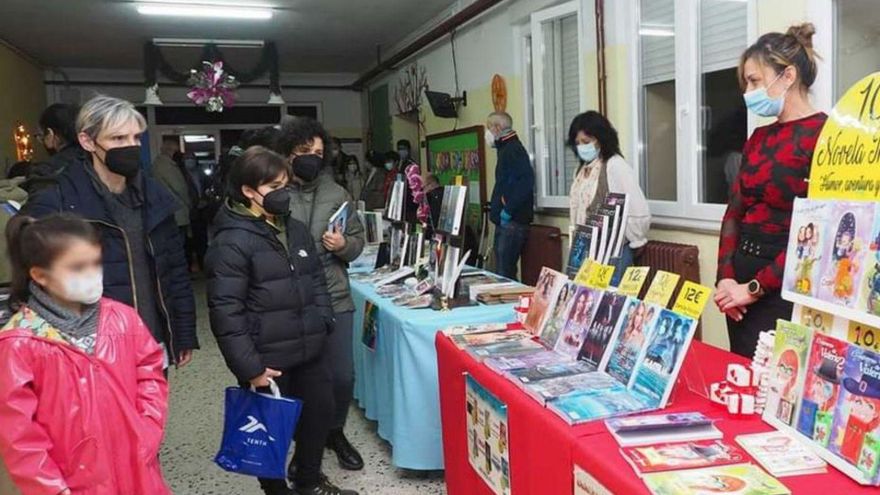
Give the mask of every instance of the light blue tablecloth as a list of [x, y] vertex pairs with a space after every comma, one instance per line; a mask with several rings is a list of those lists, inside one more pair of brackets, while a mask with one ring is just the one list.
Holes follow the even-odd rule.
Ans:
[[[464, 307], [445, 312], [428, 309], [413, 310], [394, 306], [390, 299], [379, 296], [371, 286], [352, 280], [352, 293], [356, 309], [354, 315], [354, 351], [355, 385], [354, 395], [368, 418], [378, 422], [378, 434], [393, 445], [392, 462], [397, 467], [418, 470], [437, 470], [443, 467], [437, 360], [434, 339], [437, 331], [452, 325], [514, 321], [513, 304]], [[365, 299], [378, 305], [378, 337], [375, 351], [370, 350], [361, 341]]]

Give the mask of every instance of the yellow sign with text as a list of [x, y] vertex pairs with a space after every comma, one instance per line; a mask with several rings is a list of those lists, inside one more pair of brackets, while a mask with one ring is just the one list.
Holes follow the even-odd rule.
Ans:
[[645, 302], [663, 307], [667, 306], [677, 285], [680, 275], [663, 271], [657, 271], [655, 274], [644, 300]]
[[605, 265], [598, 263], [593, 263], [589, 270], [587, 284], [588, 287], [606, 290], [609, 286], [614, 274], [615, 267], [610, 265]]
[[850, 321], [848, 329], [848, 341], [862, 347], [876, 352], [880, 351], [880, 329], [868, 326], [854, 321]]
[[637, 298], [646, 280], [650, 270], [650, 267], [642, 267], [630, 266], [625, 271], [618, 287], [618, 293]]
[[688, 316], [694, 319], [699, 319], [712, 292], [710, 288], [691, 281], [685, 281], [673, 306], [673, 311], [683, 315]]
[[830, 114], [820, 134], [813, 154], [809, 182], [808, 197], [812, 199], [841, 199], [875, 201], [880, 197], [880, 124], [880, 72], [876, 72], [860, 80], [843, 95]]
[[574, 282], [579, 285], [585, 286], [588, 284], [589, 280], [590, 271], [593, 264], [596, 263], [592, 260], [588, 259], [583, 262], [576, 275], [574, 279]]

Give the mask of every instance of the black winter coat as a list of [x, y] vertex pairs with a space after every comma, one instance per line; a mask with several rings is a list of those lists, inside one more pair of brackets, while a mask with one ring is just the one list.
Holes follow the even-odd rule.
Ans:
[[[154, 336], [158, 342], [168, 343], [174, 360], [182, 350], [198, 349], [195, 304], [182, 237], [172, 215], [179, 205], [171, 194], [152, 178], [144, 176], [143, 181], [143, 223], [148, 241], [147, 252], [151, 254], [148, 262], [159, 287], [157, 298], [164, 324], [164, 332]], [[102, 248], [104, 296], [135, 307], [132, 260], [130, 260], [128, 242], [121, 228], [116, 226], [108, 209], [85, 167], [91, 166], [88, 155], [82, 154], [79, 159], [68, 164], [62, 172], [54, 178], [54, 185], [43, 189], [29, 199], [22, 210], [24, 214], [40, 217], [59, 212], [75, 213], [83, 217], [99, 230]]]
[[278, 239], [275, 231], [264, 219], [242, 215], [223, 205], [214, 220], [215, 234], [206, 256], [208, 302], [211, 327], [228, 366], [240, 382], [245, 382], [263, 373], [265, 368], [286, 370], [311, 361], [323, 351], [327, 335], [333, 328], [333, 313], [322, 264], [315, 250], [314, 242], [305, 224], [286, 216], [287, 251]]

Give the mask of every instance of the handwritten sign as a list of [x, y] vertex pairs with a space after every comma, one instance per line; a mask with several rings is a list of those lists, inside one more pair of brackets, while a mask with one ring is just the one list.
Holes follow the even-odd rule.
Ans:
[[574, 279], [575, 283], [585, 286], [588, 284], [589, 280], [590, 271], [593, 264], [596, 263], [592, 260], [588, 259], [583, 262], [576, 275]]
[[655, 304], [662, 307], [666, 307], [670, 300], [680, 277], [678, 274], [662, 271], [657, 271], [650, 285], [644, 301], [651, 304]]
[[603, 289], [607, 289], [609, 286], [614, 274], [615, 267], [611, 265], [605, 265], [598, 263], [593, 263], [590, 268], [588, 275], [587, 286], [592, 288]]
[[848, 331], [848, 341], [862, 347], [876, 352], [880, 351], [880, 329], [868, 326], [854, 321], [850, 321]]
[[876, 72], [860, 80], [843, 95], [831, 112], [819, 136], [813, 155], [808, 194], [811, 199], [839, 199], [876, 201], [880, 196], [880, 72]]
[[648, 276], [650, 268], [648, 267], [640, 267], [630, 266], [625, 271], [618, 287], [618, 293], [634, 297], [638, 296]]
[[703, 311], [712, 291], [710, 288], [690, 281], [685, 281], [673, 306], [673, 311], [698, 320]]
[[812, 308], [803, 305], [801, 308], [800, 320], [800, 324], [821, 333], [830, 334], [833, 326], [835, 317], [831, 314]]

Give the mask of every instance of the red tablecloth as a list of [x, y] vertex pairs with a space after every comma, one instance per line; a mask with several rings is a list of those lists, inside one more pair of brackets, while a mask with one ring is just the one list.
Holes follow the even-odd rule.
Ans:
[[[618, 445], [600, 420], [573, 427], [531, 398], [516, 386], [461, 351], [441, 332], [436, 338], [440, 387], [441, 414], [447, 489], [449, 495], [491, 495], [492, 492], [470, 465], [467, 454], [464, 373], [468, 373], [507, 405], [510, 446], [510, 464], [511, 490], [514, 495], [565, 495], [573, 492], [573, 465], [578, 464], [614, 493], [629, 495], [650, 493], [621, 455]], [[669, 411], [700, 411], [710, 417], [720, 419], [716, 424], [725, 434], [725, 440], [735, 445], [735, 436], [744, 433], [771, 431], [771, 427], [756, 417], [737, 419], [730, 418], [722, 409], [690, 391], [681, 381], [676, 388]], [[827, 474], [780, 478], [796, 494], [846, 495], [863, 493], [877, 495], [880, 489], [862, 487], [829, 465]], [[710, 382], [722, 379], [727, 363], [742, 359], [720, 349], [694, 341], [681, 372], [690, 376], [692, 383], [704, 375]]]

